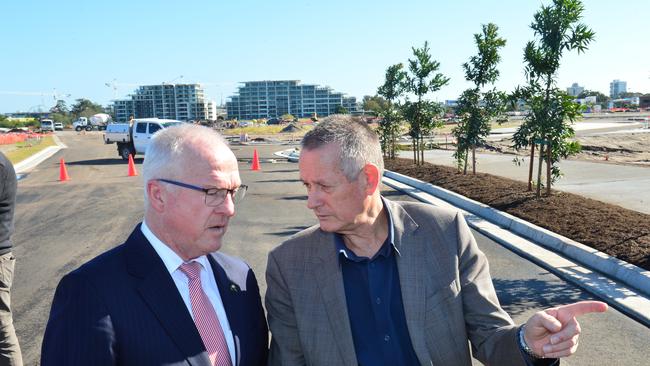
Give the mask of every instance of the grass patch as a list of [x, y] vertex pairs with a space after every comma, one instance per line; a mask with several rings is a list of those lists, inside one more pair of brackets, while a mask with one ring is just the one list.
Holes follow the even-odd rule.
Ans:
[[50, 146], [54, 146], [56, 144], [52, 136], [45, 136], [39, 140], [35, 139], [28, 140], [24, 142], [20, 142], [15, 144], [16, 149], [10, 151], [5, 154], [7, 157], [14, 165], [39, 152]]
[[[260, 126], [240, 127], [242, 128], [227, 129], [221, 132], [223, 135], [234, 136], [232, 135], [238, 136], [243, 133], [247, 133], [249, 136], [254, 135], [273, 135], [278, 134], [288, 125], [284, 124], [285, 125]], [[310, 125], [298, 125], [302, 130], [291, 133], [292, 134], [301, 136], [314, 127]]]

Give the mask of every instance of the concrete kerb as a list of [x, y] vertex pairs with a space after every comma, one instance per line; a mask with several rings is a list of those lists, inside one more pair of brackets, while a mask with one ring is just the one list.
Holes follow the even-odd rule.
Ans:
[[50, 146], [14, 165], [14, 168], [17, 174], [23, 174], [29, 171], [45, 160], [47, 159], [63, 148], [67, 148], [67, 146], [61, 142], [59, 138], [55, 135], [53, 135], [53, 139], [57, 145], [55, 146]]
[[431, 194], [448, 202], [457, 207], [483, 218], [488, 221], [512, 231], [532, 241], [561, 254], [591, 269], [602, 273], [633, 288], [645, 296], [650, 298], [650, 272], [601, 252], [575, 241], [557, 234], [481, 203], [447, 190], [392, 171], [385, 171], [385, 176]]

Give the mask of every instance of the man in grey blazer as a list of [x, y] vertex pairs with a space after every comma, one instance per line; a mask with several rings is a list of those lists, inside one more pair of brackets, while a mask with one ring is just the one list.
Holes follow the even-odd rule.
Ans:
[[301, 178], [308, 192], [307, 206], [318, 216], [319, 224], [297, 234], [271, 252], [268, 259], [266, 305], [272, 338], [268, 365], [471, 365], [468, 341], [471, 345], [473, 356], [482, 362], [493, 365], [546, 365], [559, 363], [557, 358], [570, 355], [576, 351], [580, 329], [575, 317], [588, 312], [606, 311], [607, 305], [600, 302], [581, 302], [538, 312], [522, 326], [517, 326], [500, 306], [490, 277], [488, 264], [460, 213], [419, 203], [393, 202], [383, 199], [380, 194], [383, 160], [377, 135], [365, 125], [345, 116], [332, 116], [304, 136], [299, 166]]

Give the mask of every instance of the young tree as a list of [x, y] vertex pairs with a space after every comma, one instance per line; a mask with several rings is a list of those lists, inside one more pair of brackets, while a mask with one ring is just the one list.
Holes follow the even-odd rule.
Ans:
[[513, 137], [515, 149], [521, 149], [531, 145], [531, 154], [529, 174], [529, 190], [533, 189], [531, 185], [534, 159], [535, 145], [539, 145], [539, 157], [537, 177], [537, 196], [540, 196], [542, 168], [542, 162], [547, 162], [546, 181], [547, 196], [551, 194], [551, 184], [562, 175], [557, 164], [559, 160], [579, 151], [580, 145], [569, 140], [575, 134], [571, 124], [580, 116], [581, 106], [573, 101], [572, 97], [556, 87], [557, 74], [563, 52], [575, 50], [580, 53], [585, 51], [590, 42], [594, 40], [594, 32], [580, 22], [584, 8], [580, 0], [554, 0], [552, 5], [542, 7], [534, 16], [534, 22], [530, 25], [537, 37], [541, 38], [537, 42], [529, 41], [525, 47], [524, 58], [526, 64], [525, 69], [528, 84], [524, 87], [516, 90], [513, 97], [522, 97], [532, 109]]
[[490, 123], [493, 118], [503, 113], [505, 109], [505, 93], [499, 92], [494, 88], [482, 94], [481, 89], [488, 84], [494, 84], [500, 74], [496, 66], [500, 61], [499, 48], [505, 46], [506, 41], [498, 36], [498, 27], [492, 23], [482, 26], [482, 34], [475, 34], [474, 38], [478, 49], [478, 54], [470, 58], [469, 62], [465, 62], [462, 66], [465, 71], [465, 79], [474, 83], [474, 88], [465, 90], [459, 98], [457, 112], [461, 119], [453, 131], [457, 141], [457, 149], [454, 155], [459, 168], [463, 165], [463, 173], [467, 174], [467, 162], [470, 149], [472, 153], [472, 172], [476, 175], [476, 161], [475, 148], [485, 142], [485, 138], [489, 133], [491, 128]]
[[410, 129], [409, 133], [412, 138], [414, 155], [414, 163], [420, 165], [424, 163], [424, 136], [429, 134], [437, 127], [442, 125], [440, 118], [444, 112], [444, 108], [440, 104], [424, 99], [427, 94], [438, 90], [449, 82], [449, 78], [445, 77], [442, 73], [435, 73], [439, 68], [439, 62], [433, 60], [429, 52], [428, 42], [425, 42], [423, 48], [412, 48], [415, 59], [408, 59], [409, 65], [409, 73], [407, 73], [405, 81], [404, 91], [415, 95], [416, 100], [412, 102], [407, 99], [403, 107], [403, 114], [410, 124]]
[[406, 73], [403, 69], [403, 64], [399, 63], [388, 67], [385, 77], [385, 81], [383, 85], [379, 87], [377, 92], [386, 103], [378, 103], [378, 108], [377, 113], [382, 118], [379, 127], [379, 132], [383, 153], [387, 158], [394, 159], [396, 155], [396, 142], [400, 132], [400, 124], [401, 118], [399, 105], [397, 101], [402, 94]]

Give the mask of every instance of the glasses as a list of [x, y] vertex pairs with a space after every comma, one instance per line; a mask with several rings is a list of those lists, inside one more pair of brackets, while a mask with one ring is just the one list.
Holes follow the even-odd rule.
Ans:
[[166, 179], [156, 179], [159, 181], [194, 190], [204, 192], [205, 194], [205, 204], [210, 207], [216, 207], [223, 203], [229, 194], [234, 203], [241, 202], [245, 196], [248, 186], [242, 185], [237, 188], [233, 189], [209, 188], [204, 188], [177, 181]]

